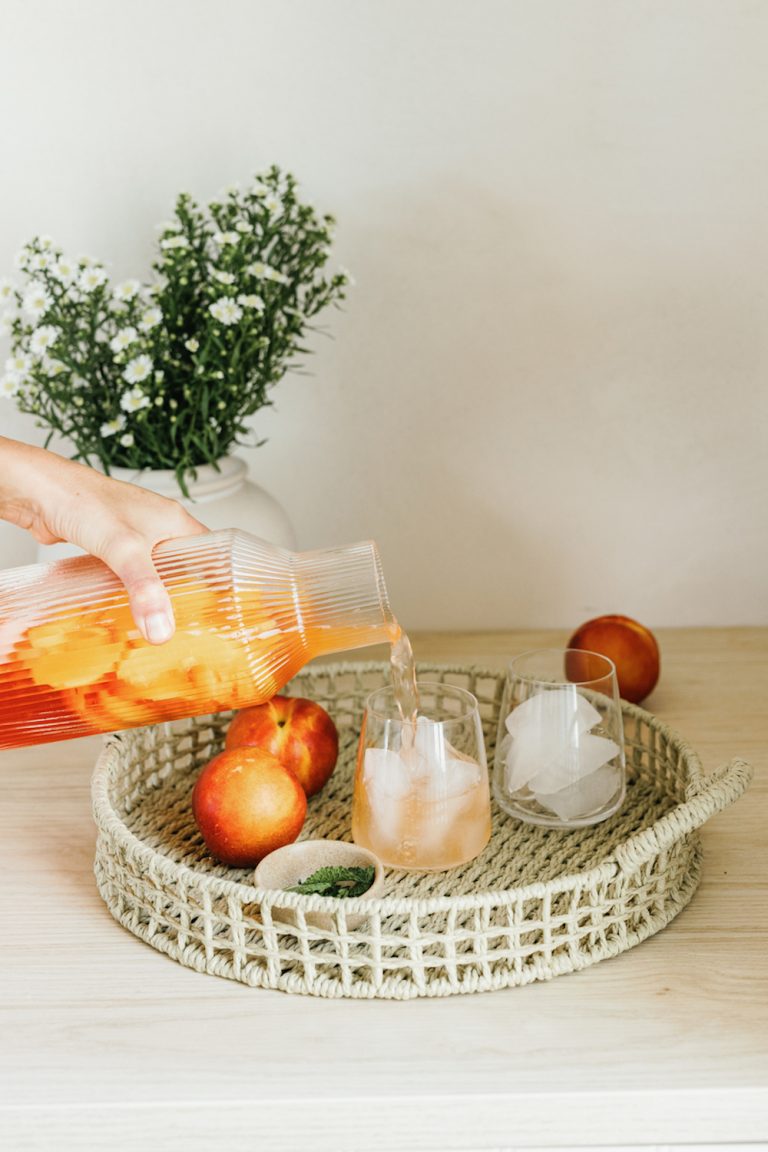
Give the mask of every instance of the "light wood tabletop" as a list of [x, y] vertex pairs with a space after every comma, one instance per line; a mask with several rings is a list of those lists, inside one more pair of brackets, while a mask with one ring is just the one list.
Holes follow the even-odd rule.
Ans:
[[[645, 705], [686, 738], [710, 770], [736, 755], [752, 763], [756, 776], [745, 798], [704, 826], [704, 877], [692, 902], [668, 928], [631, 951], [579, 973], [508, 991], [409, 1002], [326, 1000], [255, 989], [185, 969], [139, 941], [113, 921], [98, 896], [92, 872], [94, 838], [88, 781], [101, 741], [94, 739], [0, 753], [0, 1012], [0, 1147], [8, 1152], [30, 1149], [124, 1150], [301, 1149], [326, 1152], [409, 1149], [493, 1149], [547, 1146], [768, 1143], [768, 628], [659, 630], [663, 662], [661, 683]], [[502, 667], [510, 655], [541, 645], [563, 645], [564, 632], [414, 635], [416, 658]]]

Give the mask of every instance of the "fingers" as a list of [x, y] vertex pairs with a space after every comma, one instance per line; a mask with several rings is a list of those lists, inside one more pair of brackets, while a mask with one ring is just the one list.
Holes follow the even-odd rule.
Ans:
[[132, 614], [137, 626], [146, 640], [153, 644], [161, 644], [170, 639], [176, 628], [171, 600], [155, 568], [147, 540], [137, 534], [122, 539], [117, 543], [105, 548], [100, 557], [105, 561], [123, 583], [127, 591]]
[[42, 544], [66, 539], [104, 561], [125, 585], [134, 619], [143, 636], [153, 645], [168, 641], [176, 629], [171, 601], [152, 561], [152, 549], [162, 541], [197, 535], [209, 530], [179, 503], [142, 488], [115, 480], [50, 452], [0, 438], [0, 518], [10, 519], [31, 531]]

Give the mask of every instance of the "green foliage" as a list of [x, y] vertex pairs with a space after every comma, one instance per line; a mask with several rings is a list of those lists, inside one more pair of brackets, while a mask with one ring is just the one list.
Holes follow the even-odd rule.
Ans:
[[285, 890], [303, 894], [315, 894], [334, 897], [353, 897], [360, 896], [369, 889], [374, 880], [375, 870], [373, 866], [356, 867], [328, 866], [319, 869], [295, 886]]
[[112, 287], [102, 265], [86, 258], [70, 260], [47, 237], [37, 237], [24, 248], [17, 261], [26, 281], [21, 287], [0, 283], [0, 298], [13, 305], [6, 321], [11, 332], [13, 355], [0, 382], [0, 395], [12, 397], [21, 410], [35, 415], [39, 425], [70, 439], [79, 458], [109, 467], [174, 468], [178, 474], [216, 460], [249, 437], [248, 418], [268, 403], [270, 390], [307, 350], [304, 341], [314, 319], [329, 305], [344, 300], [349, 278], [344, 272], [326, 275], [334, 220], [299, 200], [295, 178], [273, 167], [244, 190], [232, 189], [202, 208], [188, 194], [179, 195], [173, 217], [160, 233], [152, 283], [130, 280]]

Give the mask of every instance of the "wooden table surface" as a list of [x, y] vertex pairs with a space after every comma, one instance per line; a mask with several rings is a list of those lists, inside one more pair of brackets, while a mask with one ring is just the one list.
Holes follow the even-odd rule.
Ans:
[[[331, 1001], [253, 989], [181, 968], [113, 922], [97, 894], [92, 873], [94, 835], [88, 781], [100, 742], [94, 739], [0, 754], [0, 1037], [0, 1147], [6, 1152], [29, 1149], [123, 1150], [304, 1149], [339, 1152], [396, 1149], [494, 1149], [544, 1146], [768, 1143], [768, 629], [661, 630], [662, 681], [646, 705], [688, 739], [710, 769], [737, 754], [753, 764], [756, 776], [745, 798], [704, 827], [704, 879], [690, 906], [664, 931], [625, 955], [548, 983], [480, 995], [404, 1002]], [[516, 632], [413, 636], [417, 658], [503, 667], [507, 656], [541, 644], [563, 645], [565, 633]]]

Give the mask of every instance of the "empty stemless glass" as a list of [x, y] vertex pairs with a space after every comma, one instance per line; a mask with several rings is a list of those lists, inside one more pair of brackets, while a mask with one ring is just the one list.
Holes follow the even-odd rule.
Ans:
[[610, 659], [597, 653], [573, 649], [560, 650], [544, 649], [518, 655], [509, 665], [502, 700], [494, 769], [494, 796], [501, 807], [509, 814], [528, 823], [557, 828], [576, 828], [600, 822], [618, 810], [625, 795], [625, 763], [622, 716], [615, 667]]
[[416, 723], [400, 715], [392, 686], [379, 689], [368, 697], [360, 736], [353, 802], [352, 833], [354, 842], [372, 851], [389, 867], [414, 871], [437, 871], [456, 867], [475, 858], [487, 844], [491, 831], [489, 781], [482, 728], [476, 698], [470, 693], [453, 685], [418, 681], [419, 711]]

